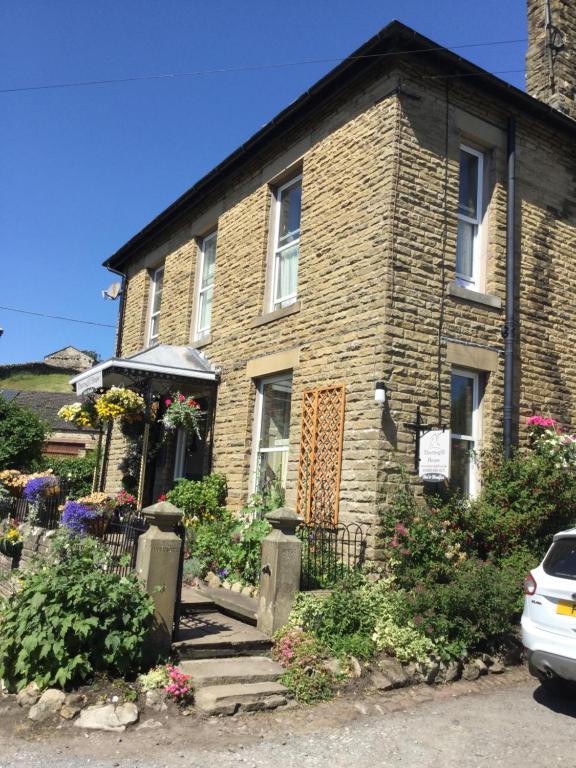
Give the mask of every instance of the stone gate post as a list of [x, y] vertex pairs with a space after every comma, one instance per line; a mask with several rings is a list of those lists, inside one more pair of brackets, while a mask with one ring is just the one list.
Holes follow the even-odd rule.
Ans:
[[257, 626], [259, 630], [270, 636], [287, 622], [292, 606], [295, 594], [300, 588], [302, 542], [295, 534], [296, 528], [302, 521], [295, 512], [287, 508], [281, 508], [267, 514], [266, 519], [272, 524], [272, 530], [262, 543], [261, 555], [262, 553]]
[[150, 656], [169, 655], [172, 641], [172, 633], [177, 595], [180, 555], [182, 543], [181, 539], [175, 532], [176, 527], [181, 521], [184, 513], [169, 502], [160, 502], [142, 510], [142, 515], [150, 524], [150, 528], [139, 537], [136, 565], [136, 574], [155, 603], [154, 627], [149, 637], [147, 650]]

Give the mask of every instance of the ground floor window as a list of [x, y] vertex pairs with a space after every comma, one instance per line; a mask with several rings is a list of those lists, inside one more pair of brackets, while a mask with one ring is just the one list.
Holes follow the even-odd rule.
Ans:
[[292, 388], [292, 376], [290, 372], [258, 381], [255, 417], [252, 493], [266, 493], [273, 487], [286, 488], [287, 462], [288, 455]]
[[474, 496], [478, 489], [478, 483], [474, 453], [477, 449], [480, 436], [481, 423], [480, 418], [480, 381], [478, 373], [453, 368], [451, 379], [451, 429], [452, 433], [451, 460], [451, 484], [455, 490], [460, 490], [465, 497]]

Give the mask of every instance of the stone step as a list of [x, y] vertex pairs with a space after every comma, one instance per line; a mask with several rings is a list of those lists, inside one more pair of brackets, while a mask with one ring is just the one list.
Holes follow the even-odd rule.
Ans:
[[204, 612], [183, 616], [173, 645], [173, 649], [180, 659], [202, 659], [243, 656], [259, 656], [266, 655], [272, 646], [272, 642], [270, 638], [252, 626], [218, 612]]
[[189, 660], [183, 662], [179, 665], [185, 673], [191, 675], [195, 691], [208, 686], [237, 684], [244, 683], [271, 682], [277, 681], [285, 671], [282, 666], [268, 657], [248, 656], [246, 657]]
[[286, 705], [292, 697], [291, 692], [284, 686], [276, 682], [258, 682], [237, 684], [209, 686], [199, 689], [195, 694], [195, 705], [198, 710], [209, 715], [232, 715], [238, 712], [246, 712], [271, 709]]
[[222, 588], [213, 588], [202, 582], [197, 589], [199, 596], [211, 602], [226, 614], [238, 619], [255, 625], [257, 616], [258, 602], [255, 598]]

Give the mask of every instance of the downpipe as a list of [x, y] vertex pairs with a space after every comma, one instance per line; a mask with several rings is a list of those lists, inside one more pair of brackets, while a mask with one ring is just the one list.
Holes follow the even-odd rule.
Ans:
[[511, 456], [513, 439], [515, 366], [515, 334], [516, 324], [515, 288], [516, 260], [515, 256], [516, 244], [515, 232], [516, 214], [515, 198], [516, 194], [516, 125], [515, 118], [511, 116], [508, 120], [507, 143], [507, 209], [506, 232], [506, 311], [505, 324], [502, 330], [504, 341], [504, 355], [505, 359], [504, 374], [503, 444], [504, 456], [507, 460]]

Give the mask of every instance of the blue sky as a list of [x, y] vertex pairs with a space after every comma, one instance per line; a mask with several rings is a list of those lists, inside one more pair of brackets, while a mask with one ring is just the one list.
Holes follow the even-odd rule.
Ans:
[[[104, 302], [100, 292], [114, 280], [100, 263], [192, 184], [337, 63], [332, 62], [251, 71], [84, 87], [0, 93], [0, 144], [2, 148], [0, 198], [0, 305], [114, 325], [119, 302]], [[0, 7], [0, 90], [60, 83], [345, 57], [395, 17], [441, 44], [452, 45], [526, 38], [525, 0], [463, 0], [458, 3], [446, 0], [143, 0], [49, 0], [2, 0]], [[113, 352], [114, 329], [32, 317], [0, 309], [0, 363], [36, 360], [68, 343], [109, 357]], [[526, 42], [513, 44], [462, 49], [458, 53], [491, 71], [523, 69]], [[499, 75], [523, 88], [522, 73]]]

